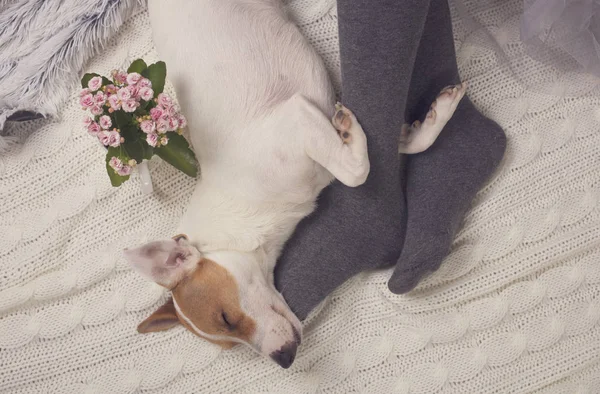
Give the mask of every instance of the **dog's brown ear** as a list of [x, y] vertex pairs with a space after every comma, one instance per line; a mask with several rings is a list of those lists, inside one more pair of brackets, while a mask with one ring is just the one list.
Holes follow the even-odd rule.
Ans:
[[179, 324], [179, 320], [177, 316], [174, 304], [171, 297], [167, 302], [141, 323], [138, 325], [137, 330], [140, 333], [145, 333], [163, 331], [171, 328]]

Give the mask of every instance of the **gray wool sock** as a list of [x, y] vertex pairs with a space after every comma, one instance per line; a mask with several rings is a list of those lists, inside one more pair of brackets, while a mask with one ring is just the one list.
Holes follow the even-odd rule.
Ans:
[[364, 270], [393, 265], [400, 254], [406, 219], [402, 180], [399, 174], [403, 172], [403, 163], [398, 154], [399, 133], [403, 123], [407, 96], [418, 44], [424, 27], [429, 0], [379, 0], [374, 4], [372, 0], [338, 0], [338, 11], [342, 76], [343, 103], [355, 113], [367, 136], [371, 166], [371, 171], [366, 183], [359, 188], [349, 188], [337, 182], [325, 189], [319, 198], [317, 212], [302, 221], [287, 244], [275, 270], [276, 285], [299, 318], [304, 319], [313, 308], [337, 287], [352, 276]]
[[[481, 114], [465, 95], [453, 116], [436, 141], [428, 150], [420, 154], [407, 156], [406, 175], [407, 228], [402, 252], [388, 286], [391, 291], [398, 294], [411, 291], [425, 274], [437, 270], [448, 252], [466, 211], [478, 191], [497, 167], [503, 156], [506, 145], [506, 136], [497, 124]], [[407, 108], [407, 120], [422, 119], [440, 90], [448, 85], [460, 82], [456, 63], [451, 21], [447, 0], [431, 0], [425, 29], [420, 44], [411, 83]]]

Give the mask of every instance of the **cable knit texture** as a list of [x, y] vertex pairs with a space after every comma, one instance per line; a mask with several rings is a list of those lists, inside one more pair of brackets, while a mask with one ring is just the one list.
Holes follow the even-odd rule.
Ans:
[[[454, 24], [461, 75], [470, 82], [469, 95], [476, 105], [505, 129], [510, 144], [503, 166], [477, 197], [442, 267], [408, 296], [393, 296], [386, 287], [389, 271], [362, 274], [350, 280], [324, 302], [305, 322], [305, 339], [293, 368], [286, 371], [242, 346], [225, 352], [179, 327], [162, 333], [139, 335], [135, 326], [167, 298], [163, 290], [132, 272], [121, 255], [122, 248], [147, 240], [172, 236], [195, 182], [160, 161], [150, 163], [156, 193], [142, 196], [136, 176], [121, 188], [112, 188], [104, 170], [104, 151], [83, 129], [75, 91], [57, 119], [9, 125], [7, 132], [19, 139], [0, 159], [0, 391], [15, 393], [190, 393], [194, 392], [283, 393], [597, 393], [600, 386], [600, 105], [599, 80], [583, 74], [550, 68], [527, 57], [518, 38], [520, 0], [506, 0], [489, 9], [471, 8], [492, 35], [476, 31], [468, 34], [460, 20]], [[334, 0], [291, 0], [291, 9], [305, 34], [322, 54], [338, 88], [340, 77]], [[148, 16], [144, 11], [129, 20], [115, 39], [88, 66], [87, 71], [107, 72], [141, 56], [151, 63], [158, 60], [152, 44]], [[498, 44], [506, 57], [498, 57]]]

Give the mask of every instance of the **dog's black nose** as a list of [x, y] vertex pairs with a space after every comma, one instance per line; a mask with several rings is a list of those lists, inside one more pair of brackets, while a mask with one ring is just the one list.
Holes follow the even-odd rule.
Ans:
[[270, 354], [270, 357], [278, 364], [282, 367], [286, 369], [290, 367], [294, 361], [297, 349], [297, 344], [294, 342], [288, 342], [278, 350]]

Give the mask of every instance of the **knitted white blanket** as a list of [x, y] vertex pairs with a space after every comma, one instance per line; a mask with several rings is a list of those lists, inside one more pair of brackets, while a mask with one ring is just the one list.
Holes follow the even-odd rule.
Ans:
[[[343, 286], [316, 311], [305, 326], [305, 339], [293, 368], [286, 370], [242, 347], [225, 352], [180, 328], [157, 334], [137, 335], [136, 327], [166, 296], [161, 289], [132, 272], [119, 254], [122, 248], [144, 240], [172, 236], [195, 182], [165, 164], [150, 163], [156, 191], [150, 196], [141, 195], [137, 177], [118, 189], [111, 187], [104, 168], [104, 150], [82, 129], [75, 91], [59, 119], [9, 126], [8, 131], [22, 141], [0, 159], [0, 391], [26, 393], [238, 392], [243, 393], [522, 393], [598, 393], [600, 386], [600, 95], [598, 78], [547, 67], [525, 56], [518, 38], [519, 0], [494, 2], [496, 7], [483, 11], [472, 8], [508, 56], [501, 60], [481, 30], [465, 37], [462, 23], [455, 24], [461, 74], [470, 81], [469, 95], [482, 110], [501, 124], [509, 137], [509, 150], [501, 170], [480, 193], [445, 264], [410, 297], [391, 295], [385, 286], [389, 271], [363, 274]], [[293, 0], [291, 6], [304, 31], [325, 59], [339, 87], [339, 65], [334, 0]], [[156, 61], [147, 13], [141, 12], [129, 20], [117, 38], [87, 68], [105, 74], [135, 58]]]

